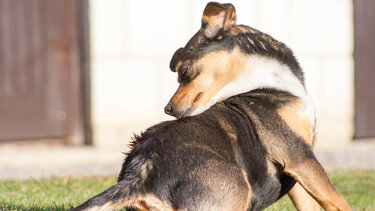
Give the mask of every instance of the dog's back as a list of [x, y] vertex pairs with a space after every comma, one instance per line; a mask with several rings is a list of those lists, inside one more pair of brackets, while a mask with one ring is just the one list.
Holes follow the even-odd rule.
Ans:
[[[129, 153], [123, 165], [117, 184], [80, 206], [77, 210], [88, 208], [119, 207], [131, 207], [141, 210], [260, 210], [271, 204], [288, 191], [281, 184], [281, 167], [272, 162], [269, 155], [268, 143], [261, 139], [263, 133], [274, 133], [264, 125], [260, 127], [255, 124], [260, 119], [273, 119], [272, 124], [282, 127], [283, 120], [273, 117], [277, 115], [277, 109], [286, 103], [293, 101], [296, 98], [289, 94], [274, 90], [265, 89], [250, 92], [243, 95], [230, 98], [216, 105], [199, 115], [162, 123], [150, 128], [140, 136], [133, 141], [133, 148]], [[282, 148], [287, 146], [278, 146]]]

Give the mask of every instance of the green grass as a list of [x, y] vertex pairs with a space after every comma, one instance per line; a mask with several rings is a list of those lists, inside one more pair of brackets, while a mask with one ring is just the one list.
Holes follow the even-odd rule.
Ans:
[[15, 181], [0, 181], [0, 210], [33, 210], [37, 211], [42, 210], [71, 210], [73, 207], [104, 190], [112, 185], [116, 183], [116, 176], [110, 177], [93, 177], [71, 178], [56, 178], [37, 180]]
[[[94, 177], [72, 178], [57, 178], [38, 180], [14, 181], [15, 180], [0, 181], [0, 210], [69, 210], [73, 207], [81, 203], [112, 185], [116, 182], [116, 176], [110, 177]], [[336, 188], [342, 193], [354, 210], [375, 210], [375, 171], [336, 171], [329, 173], [329, 175]], [[291, 202], [287, 196], [283, 198], [265, 210], [295, 210]]]
[[[328, 174], [332, 182], [336, 188], [344, 197], [353, 209], [354, 210], [366, 211], [375, 210], [375, 171], [336, 171], [334, 172], [329, 172]], [[276, 210], [296, 210], [293, 205], [289, 197], [285, 196], [277, 202], [266, 209], [267, 211]]]

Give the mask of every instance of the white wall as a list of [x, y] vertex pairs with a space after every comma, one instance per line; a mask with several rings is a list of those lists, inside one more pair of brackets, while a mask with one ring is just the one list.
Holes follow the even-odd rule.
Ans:
[[[171, 119], [164, 114], [163, 108], [177, 88], [176, 75], [169, 70], [169, 60], [176, 49], [185, 45], [189, 38], [199, 29], [202, 12], [208, 1], [196, 0], [163, 0], [159, 1], [133, 0], [90, 0], [92, 60], [92, 85], [94, 137], [96, 146], [124, 146], [133, 132], [137, 132], [165, 119]], [[238, 23], [249, 25], [269, 34], [292, 48], [305, 71], [307, 86], [316, 103], [319, 128], [318, 147], [334, 147], [351, 139], [353, 131], [353, 60], [352, 55], [353, 47], [352, 4], [351, 0], [237, 0], [232, 2], [237, 10]]]

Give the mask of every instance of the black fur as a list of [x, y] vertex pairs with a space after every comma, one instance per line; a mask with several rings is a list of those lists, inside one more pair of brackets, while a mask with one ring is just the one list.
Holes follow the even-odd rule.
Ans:
[[[283, 43], [274, 39], [270, 36], [266, 34], [248, 26], [242, 25], [242, 27], [250, 29], [248, 33], [241, 33], [237, 35], [231, 35], [226, 39], [235, 39], [237, 44], [244, 53], [251, 54], [255, 54], [273, 58], [288, 66], [292, 71], [295, 76], [304, 84], [304, 78], [302, 70], [300, 66], [291, 49], [290, 49]], [[253, 43], [250, 41], [252, 39]], [[274, 47], [277, 46], [277, 48]]]
[[[273, 203], [283, 195], [288, 192], [294, 183], [294, 180], [282, 174], [283, 163], [274, 156], [276, 148], [285, 152], [284, 156], [296, 160], [310, 158], [315, 158], [310, 149], [303, 140], [294, 134], [276, 113], [276, 109], [295, 99], [295, 97], [285, 92], [269, 89], [262, 89], [236, 96], [216, 104], [202, 114], [173, 121], [163, 122], [148, 129], [140, 136], [136, 136], [132, 144], [132, 150], [128, 153], [119, 176], [117, 184], [79, 207], [76, 210], [102, 205], [109, 202], [116, 203], [134, 196], [152, 193], [175, 209], [186, 208], [190, 210], [196, 210], [204, 200], [214, 203], [225, 202], [224, 193], [212, 192], [205, 183], [208, 177], [214, 178], [219, 175], [223, 184], [219, 183], [215, 186], [224, 186], [233, 182], [231, 178], [238, 178], [242, 169], [246, 172], [252, 191], [251, 204], [248, 210], [261, 210]], [[222, 120], [235, 127], [236, 140], [232, 140], [227, 136], [228, 131], [219, 124]], [[262, 138], [264, 131], [279, 138], [268, 140]]]
[[209, 53], [223, 50], [226, 51], [232, 51], [237, 45], [244, 54], [248, 54], [259, 55], [275, 59], [283, 64], [287, 65], [293, 73], [301, 82], [304, 86], [304, 76], [301, 68], [291, 49], [289, 48], [283, 43], [262, 32], [248, 26], [243, 25], [239, 25], [239, 27], [245, 28], [247, 32], [234, 35], [228, 32], [219, 32], [220, 36], [224, 36], [220, 39], [208, 39], [204, 34], [204, 28], [202, 27], [189, 41], [184, 48], [178, 49], [173, 56], [170, 65], [171, 70], [174, 72], [178, 61], [196, 60]]

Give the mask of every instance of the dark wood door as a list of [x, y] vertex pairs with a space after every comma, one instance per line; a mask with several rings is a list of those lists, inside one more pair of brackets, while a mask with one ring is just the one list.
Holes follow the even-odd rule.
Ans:
[[0, 140], [27, 139], [69, 138], [81, 133], [82, 129], [81, 100], [80, 83], [81, 79], [78, 38], [77, 4], [75, 0], [0, 0]]
[[354, 29], [355, 45], [354, 49], [355, 69], [355, 138], [360, 138], [375, 137], [375, 0], [354, 0]]

